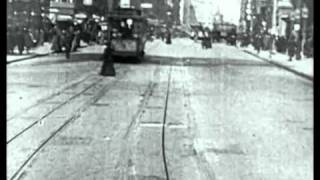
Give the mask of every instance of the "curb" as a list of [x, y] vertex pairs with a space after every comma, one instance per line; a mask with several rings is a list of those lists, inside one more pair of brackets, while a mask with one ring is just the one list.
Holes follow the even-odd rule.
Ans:
[[309, 75], [298, 71], [288, 67], [280, 63], [270, 60], [266, 58], [261, 57], [258, 55], [251, 52], [247, 50], [241, 50], [244, 51], [246, 53], [263, 60], [264, 61], [265, 61], [276, 66], [286, 70], [295, 74], [299, 76], [309, 80], [312, 81], [315, 79], [313, 77]]
[[48, 53], [44, 54], [36, 54], [29, 57], [22, 58], [10, 61], [8, 62], [7, 60], [7, 65], [13, 63], [27, 60], [39, 57], [41, 57], [49, 55], [51, 53]]

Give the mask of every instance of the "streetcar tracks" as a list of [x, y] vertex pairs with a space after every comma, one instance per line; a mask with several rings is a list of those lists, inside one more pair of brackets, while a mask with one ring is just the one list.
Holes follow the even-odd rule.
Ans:
[[[120, 77], [110, 83], [105, 84], [95, 95], [88, 100], [83, 103], [81, 107], [78, 108], [60, 125], [59, 125], [57, 129], [50, 133], [49, 137], [45, 138], [44, 140], [39, 143], [41, 144], [34, 149], [30, 155], [27, 155], [26, 159], [19, 166], [12, 174], [13, 174], [10, 178], [10, 180], [12, 180], [19, 176], [19, 175], [24, 168], [31, 160], [31, 159], [35, 157], [40, 150], [44, 148], [44, 146], [60, 132], [69, 124], [80, 117], [81, 117], [82, 113], [86, 111], [89, 107], [92, 107], [89, 105], [96, 103], [101, 97], [105, 95], [106, 92], [113, 88], [115, 84], [125, 77], [129, 70], [125, 70], [121, 72], [118, 73]], [[101, 79], [96, 82], [97, 84], [103, 80], [104, 79]], [[91, 88], [86, 88], [87, 90]], [[91, 87], [95, 86], [93, 85], [94, 86], [89, 86]]]
[[7, 145], [8, 144], [20, 136], [25, 132], [31, 128], [39, 122], [41, 121], [53, 113], [57, 110], [61, 108], [68, 103], [74, 99], [78, 97], [91, 88], [103, 80], [101, 77], [100, 79], [91, 84], [80, 92], [76, 94], [70, 98], [60, 104], [57, 105], [57, 106], [50, 110], [45, 114], [37, 120], [35, 121], [31, 124], [18, 133], [7, 141]]
[[63, 92], [80, 84], [88, 79], [94, 75], [91, 74], [79, 80], [75, 80], [77, 81], [72, 83], [71, 84], [66, 86], [54, 93], [50, 95], [40, 99], [35, 103], [31, 105], [26, 108], [23, 109], [19, 112], [15, 114], [8, 118], [7, 117], [7, 122], [16, 118], [20, 116], [31, 109], [55, 97], [59, 95]]
[[[138, 120], [148, 107], [148, 103], [153, 94], [155, 88], [158, 84], [152, 81], [151, 81], [146, 89], [143, 94], [143, 98], [140, 104], [138, 111], [136, 112], [127, 128], [122, 140], [121, 150], [119, 160], [117, 163], [116, 168], [119, 171], [117, 179], [123, 180], [132, 177], [130, 178], [136, 179], [136, 176], [140, 176], [136, 172], [136, 170], [132, 175], [128, 174], [135, 168], [130, 155], [135, 155], [131, 151], [133, 150], [131, 146], [134, 142], [134, 135], [129, 134], [140, 125], [141, 127], [141, 123]], [[163, 150], [163, 160], [165, 168], [165, 172], [167, 180], [169, 180], [169, 175], [166, 163], [165, 148], [164, 130], [166, 122], [166, 116], [168, 104], [169, 95], [170, 91], [171, 72], [172, 70], [170, 65], [170, 69], [168, 74], [168, 78], [167, 89], [165, 99], [165, 106], [161, 108], [163, 111], [163, 121], [159, 122], [159, 126], [163, 128], [162, 131], [162, 142], [161, 146]], [[159, 67], [154, 71], [159, 73]]]
[[162, 142], [162, 154], [164, 166], [165, 173], [166, 175], [166, 179], [169, 180], [170, 180], [170, 178], [167, 165], [167, 160], [165, 150], [165, 128], [167, 116], [167, 112], [168, 104], [170, 89], [171, 81], [171, 77], [172, 67], [170, 67], [170, 71], [169, 72], [167, 88], [165, 104], [163, 120], [162, 124], [162, 130], [161, 134], [162, 138], [161, 144]]
[[8, 120], [7, 119], [7, 124], [12, 122], [14, 119], [19, 117], [23, 115], [30, 110], [37, 107], [38, 106], [43, 104], [43, 103], [56, 105], [56, 106], [48, 111], [37, 120], [28, 125], [11, 137], [10, 136], [8, 141], [7, 139], [7, 144], [8, 144], [20, 136], [38, 123], [66, 105], [67, 104], [73, 100], [81, 96], [81, 95], [85, 95], [89, 96], [94, 95], [90, 92], [87, 93], [88, 90], [93, 88], [103, 80], [103, 78], [99, 76], [98, 80], [97, 80], [92, 83], [91, 83], [79, 92], [74, 94], [75, 93], [70, 94], [73, 96], [67, 98], [67, 100], [57, 103], [55, 102], [53, 103], [49, 101], [55, 98], [55, 97], [59, 97], [59, 95], [63, 94], [69, 90], [73, 88], [78, 86], [78, 85], [83, 83], [88, 80], [92, 77], [96, 77], [92, 74], [89, 75], [75, 82], [68, 85], [57, 92], [50, 95], [49, 97], [43, 98], [37, 101], [37, 103], [32, 105], [27, 108], [22, 110], [22, 113], [17, 114], [12, 117]]
[[141, 101], [137, 111], [132, 118], [122, 138], [121, 150], [119, 160], [117, 163], [116, 168], [120, 168], [118, 175], [121, 176], [116, 179], [126, 179], [124, 178], [128, 173], [128, 165], [127, 167], [128, 162], [132, 162], [131, 161], [129, 157], [130, 151], [130, 147], [129, 147], [133, 141], [129, 141], [130, 136], [129, 136], [132, 131], [138, 124], [138, 120], [141, 115], [144, 111], [144, 109], [147, 105], [148, 101], [149, 100], [156, 85], [154, 82], [149, 82], [149, 83], [146, 89], [143, 94], [142, 93], [143, 98]]
[[[138, 127], [139, 123], [138, 121], [139, 119], [145, 111], [148, 105], [148, 103], [150, 99], [153, 94], [154, 90], [158, 84], [151, 79], [141, 96], [143, 97], [140, 102], [137, 112], [133, 115], [129, 124], [126, 129], [125, 133], [124, 134], [121, 138], [121, 150], [118, 162], [117, 162], [116, 166], [115, 166], [118, 172], [117, 175], [118, 176], [116, 179], [124, 180], [129, 175], [130, 169], [134, 168], [134, 164], [133, 166], [132, 161], [130, 158], [132, 147], [130, 147], [134, 142], [134, 140], [129, 140], [129, 138], [133, 138], [135, 136], [130, 136], [133, 130]], [[159, 72], [159, 67], [157, 67], [154, 71], [154, 75]], [[134, 179], [136, 179], [136, 175], [134, 173]]]

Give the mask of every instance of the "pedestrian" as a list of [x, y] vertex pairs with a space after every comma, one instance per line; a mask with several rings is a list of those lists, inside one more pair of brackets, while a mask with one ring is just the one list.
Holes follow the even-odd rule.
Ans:
[[22, 55], [22, 52], [23, 54], [25, 44], [24, 37], [23, 29], [22, 28], [18, 28], [17, 26], [16, 33], [17, 31], [16, 38], [16, 43], [18, 47], [19, 54]]
[[257, 33], [254, 39], [254, 46], [258, 54], [259, 54], [263, 44], [263, 38], [261, 34], [259, 33]]
[[211, 41], [210, 37], [209, 32], [210, 31], [206, 30], [203, 32], [204, 36], [202, 40], [202, 48], [205, 49], [211, 48]]
[[201, 45], [202, 49], [206, 49], [206, 40], [205, 33], [201, 30], [200, 30], [202, 38], [201, 41]]
[[81, 26], [80, 25], [76, 25], [75, 28], [75, 42], [76, 40], [75, 45], [76, 43], [74, 51], [76, 51], [76, 49], [80, 47], [81, 34], [82, 30]]
[[293, 56], [297, 55], [296, 56], [296, 60], [299, 60], [301, 58], [299, 54], [300, 54], [298, 42], [298, 34], [294, 29], [289, 36], [288, 43], [288, 49], [289, 61], [292, 61]]
[[10, 54], [14, 54], [15, 41], [15, 37], [13, 27], [12, 29], [11, 27], [7, 29], [7, 53]]
[[74, 36], [72, 42], [71, 48], [71, 52], [72, 52], [76, 51], [79, 46], [78, 42], [80, 34], [80, 30], [75, 30], [74, 32]]
[[61, 52], [61, 45], [60, 40], [61, 38], [60, 29], [56, 26], [55, 25], [53, 29], [52, 27], [52, 43], [51, 50], [55, 53]]
[[43, 46], [44, 42], [44, 37], [45, 39], [44, 34], [44, 30], [43, 29], [39, 29], [39, 35], [38, 42], [38, 46]]
[[25, 28], [24, 31], [24, 40], [27, 54], [29, 54], [29, 50], [33, 47], [34, 47], [34, 41], [35, 41], [31, 32], [29, 29]]
[[266, 49], [269, 50], [269, 58], [273, 58], [272, 57], [274, 46], [275, 35], [272, 35], [268, 33], [269, 34], [266, 34], [267, 39], [266, 44]]
[[195, 31], [194, 42], [197, 43], [199, 38], [199, 36], [198, 31]]
[[65, 54], [67, 59], [69, 59], [70, 55], [71, 47], [72, 49], [72, 44], [74, 37], [74, 31], [72, 26], [71, 26], [67, 29], [69, 30], [63, 30], [62, 37], [62, 47], [66, 48], [65, 49]]
[[167, 28], [166, 31], [166, 44], [171, 44], [172, 42], [171, 37], [171, 33], [169, 28]]
[[313, 57], [313, 37], [310, 36], [306, 41], [304, 44], [304, 55], [308, 58]]
[[166, 29], [163, 27], [162, 26], [160, 33], [161, 40], [164, 41], [165, 39], [166, 33]]

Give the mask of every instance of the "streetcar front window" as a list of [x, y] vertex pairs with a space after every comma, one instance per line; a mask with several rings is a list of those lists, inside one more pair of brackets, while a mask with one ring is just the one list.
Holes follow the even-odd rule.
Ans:
[[125, 18], [123, 19], [118, 19], [111, 22], [112, 30], [112, 37], [131, 38], [137, 38], [139, 35], [143, 30], [142, 26], [142, 22], [140, 21], [129, 18]]

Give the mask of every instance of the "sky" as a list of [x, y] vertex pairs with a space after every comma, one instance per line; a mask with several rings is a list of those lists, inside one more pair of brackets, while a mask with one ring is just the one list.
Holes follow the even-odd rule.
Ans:
[[211, 16], [220, 9], [220, 13], [223, 14], [224, 21], [230, 22], [235, 24], [239, 24], [240, 12], [241, 4], [241, 0], [191, 0], [193, 5], [195, 6], [196, 15], [198, 19], [198, 20], [203, 19], [210, 19], [209, 16]]

